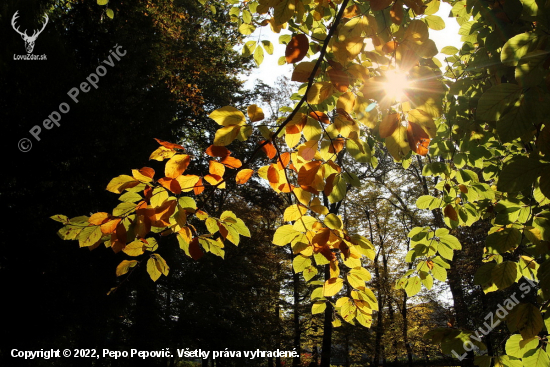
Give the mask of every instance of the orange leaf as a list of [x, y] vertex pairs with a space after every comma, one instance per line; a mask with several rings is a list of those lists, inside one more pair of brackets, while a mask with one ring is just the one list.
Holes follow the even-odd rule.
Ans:
[[347, 74], [343, 71], [341, 71], [333, 68], [328, 71], [328, 73], [330, 80], [337, 90], [341, 92], [345, 92], [348, 90], [349, 82], [349, 78]]
[[225, 182], [223, 182], [223, 178], [221, 176], [214, 174], [210, 174], [205, 176], [204, 177], [205, 182], [206, 181], [213, 186], [217, 186], [217, 188], [222, 189], [226, 188], [225, 187]]
[[[262, 147], [262, 149], [270, 159], [274, 158], [275, 157], [277, 153], [276, 149], [272, 143], [268, 143]], [[264, 140], [259, 143], [262, 144], [266, 141]]]
[[289, 193], [293, 191], [294, 187], [293, 185], [286, 183], [279, 185], [278, 188], [281, 192], [285, 193]]
[[190, 162], [190, 156], [183, 154], [179, 154], [181, 155], [176, 155], [171, 158], [166, 164], [165, 169], [165, 176], [169, 178], [175, 178], [181, 175], [185, 171], [188, 166]]
[[326, 124], [330, 124], [330, 120], [328, 116], [324, 113], [319, 111], [309, 112], [309, 116], [320, 122], [322, 122]]
[[194, 188], [194, 194], [197, 195], [201, 194], [204, 190], [203, 181], [202, 183], [202, 178], [199, 178], [199, 179], [195, 185]]
[[204, 254], [199, 245], [199, 242], [197, 237], [193, 238], [189, 245], [189, 252], [193, 260], [199, 260]]
[[329, 146], [329, 153], [337, 153], [341, 151], [343, 149], [344, 145], [345, 142], [343, 138], [336, 138], [335, 140], [334, 138]]
[[285, 52], [285, 58], [287, 63], [295, 63], [301, 61], [306, 55], [309, 48], [309, 41], [306, 35], [302, 34], [294, 35], [291, 40], [287, 45]]
[[155, 138], [156, 141], [161, 145], [167, 148], [172, 149], [178, 149], [185, 150], [185, 148], [183, 146], [165, 141]]
[[290, 153], [288, 152], [286, 152], [281, 154], [277, 161], [277, 167], [281, 170], [287, 167], [287, 166], [290, 161]]
[[119, 218], [115, 218], [117, 219], [110, 220], [101, 225], [101, 230], [103, 234], [110, 234], [114, 232], [117, 226], [120, 222], [123, 219]]
[[94, 225], [101, 225], [108, 221], [111, 216], [109, 213], [101, 212], [100, 212], [93, 214], [88, 220], [88, 222]]
[[220, 177], [220, 178], [223, 177], [224, 173], [225, 173], [225, 169], [224, 165], [218, 162], [212, 160], [210, 161], [209, 162], [209, 171], [211, 175], [216, 175]]
[[178, 201], [174, 200], [169, 200], [171, 201], [166, 200], [162, 205], [156, 208], [155, 209], [154, 221], [160, 221], [167, 220], [175, 211], [176, 206]]
[[242, 162], [238, 159], [230, 156], [225, 156], [221, 161], [222, 164], [229, 168], [234, 169], [240, 168], [242, 166]]
[[181, 187], [178, 181], [175, 179], [174, 179], [166, 177], [159, 179], [158, 182], [164, 187], [173, 193], [177, 195], [181, 194]]
[[215, 157], [221, 157], [223, 158], [231, 154], [231, 153], [228, 149], [223, 146], [218, 146], [212, 145], [206, 149], [205, 153], [210, 156]]
[[444, 211], [444, 215], [454, 221], [458, 221], [458, 215], [456, 211], [452, 205], [450, 204], [449, 204], [445, 207]]
[[298, 155], [307, 161], [311, 161], [315, 156], [316, 152], [317, 152], [318, 142], [317, 140], [310, 140], [305, 143], [299, 147], [298, 151]]
[[409, 147], [416, 153], [423, 156], [427, 155], [430, 139], [428, 135], [418, 124], [409, 121], [407, 129], [407, 139], [409, 143]]
[[312, 184], [318, 171], [321, 166], [322, 161], [316, 161], [312, 162], [309, 162], [303, 165], [300, 169], [298, 175], [298, 185], [308, 186]]
[[244, 169], [240, 171], [239, 171], [236, 176], [236, 183], [239, 184], [243, 184], [247, 182], [252, 176], [254, 172], [254, 170], [250, 169]]
[[399, 114], [397, 113], [392, 113], [394, 114], [389, 114], [384, 117], [379, 126], [379, 134], [381, 138], [386, 138], [392, 135], [396, 128], [397, 128], [399, 121]]
[[267, 172], [268, 181], [271, 183], [279, 183], [280, 178], [279, 176], [279, 172], [275, 165], [270, 165]]

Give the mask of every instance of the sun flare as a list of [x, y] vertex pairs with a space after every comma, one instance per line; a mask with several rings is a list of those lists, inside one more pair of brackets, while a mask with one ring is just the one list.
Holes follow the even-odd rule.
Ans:
[[401, 101], [404, 96], [404, 91], [408, 85], [408, 81], [406, 76], [404, 73], [397, 71], [389, 71], [386, 75], [386, 80], [383, 84], [383, 88], [385, 93], [387, 97], [391, 98], [392, 101]]

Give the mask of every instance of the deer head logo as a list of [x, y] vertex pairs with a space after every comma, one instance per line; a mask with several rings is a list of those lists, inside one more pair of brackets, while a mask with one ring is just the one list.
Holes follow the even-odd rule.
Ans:
[[16, 20], [18, 17], [18, 11], [16, 11], [12, 18], [11, 24], [14, 30], [19, 34], [20, 34], [25, 43], [25, 47], [28, 54], [32, 53], [34, 48], [35, 42], [40, 33], [42, 32], [47, 24], [49, 19], [47, 15], [44, 15], [45, 21], [43, 25], [41, 30], [39, 31], [34, 30], [32, 36], [28, 36], [26, 33], [26, 29], [24, 32], [20, 32], [18, 28], [20, 27], [16, 27]]

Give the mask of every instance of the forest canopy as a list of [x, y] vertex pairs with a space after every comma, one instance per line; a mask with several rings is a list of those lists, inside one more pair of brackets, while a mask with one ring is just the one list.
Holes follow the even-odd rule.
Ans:
[[[549, 52], [550, 7], [540, 1], [451, 1], [450, 19], [437, 16], [440, 0], [323, 0], [193, 1], [191, 5], [166, 0], [135, 5], [106, 1], [76, 6], [58, 17], [84, 17], [102, 10], [110, 20], [100, 24], [127, 46], [149, 49], [149, 75], [133, 70], [151, 87], [132, 92], [137, 104], [147, 94], [150, 111], [155, 112], [157, 99], [170, 108], [161, 110], [165, 123], [140, 131], [139, 138], [157, 141], [146, 153], [135, 135], [126, 147], [112, 151], [99, 140], [95, 143], [115, 158], [108, 170], [98, 169], [95, 174], [107, 178], [106, 191], [119, 195], [116, 203], [94, 199], [90, 215], [55, 215], [50, 218], [63, 224], [57, 235], [96, 252], [119, 280], [111, 279], [110, 296], [134, 304], [137, 313], [159, 307], [156, 297], [162, 299], [164, 314], [153, 312], [168, 330], [192, 330], [183, 339], [204, 349], [296, 348], [301, 355], [292, 359], [292, 365], [373, 364], [451, 363], [476, 366], [547, 367], [550, 363], [547, 341], [550, 328], [550, 201]], [[253, 32], [261, 28], [279, 35], [285, 50], [278, 63], [294, 65], [290, 80], [244, 92], [233, 74], [263, 62], [264, 53], [273, 53], [272, 43]], [[428, 30], [441, 31], [449, 21], [459, 23], [462, 46], [438, 49]], [[147, 23], [142, 47], [120, 22]], [[130, 335], [144, 335], [155, 327], [140, 314]], [[250, 334], [232, 342], [228, 335], [245, 325]], [[219, 322], [220, 334], [208, 333], [208, 320]], [[441, 293], [452, 297], [452, 307], [442, 301]], [[231, 49], [237, 43], [243, 47], [240, 56]], [[121, 123], [141, 113], [131, 110]], [[280, 358], [270, 358], [268, 364], [282, 365]], [[75, 61], [88, 62], [86, 56], [75, 54]], [[138, 338], [136, 343], [149, 348], [148, 341]], [[93, 50], [104, 56], [108, 46]], [[139, 145], [139, 156], [127, 147]], [[221, 364], [240, 365], [238, 358]], [[168, 338], [176, 348], [181, 339]], [[86, 175], [80, 171], [78, 178], [86, 183]], [[68, 39], [80, 33], [67, 31]]]

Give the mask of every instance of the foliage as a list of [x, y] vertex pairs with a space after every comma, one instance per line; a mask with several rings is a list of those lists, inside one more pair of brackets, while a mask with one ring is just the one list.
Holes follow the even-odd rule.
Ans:
[[[453, 1], [452, 15], [459, 21], [463, 44], [460, 50], [446, 46], [446, 71], [441, 73], [435, 44], [429, 37], [429, 29], [441, 30], [446, 24], [435, 14], [440, 1], [342, 0], [338, 1], [274, 0], [245, 1], [231, 0], [230, 15], [244, 36], [268, 25], [276, 34], [286, 27], [293, 35], [281, 35], [280, 42], [288, 45], [279, 62], [295, 64], [292, 80], [301, 84], [291, 98], [295, 104], [284, 109], [289, 114], [274, 124], [263, 123], [264, 115], [259, 106], [249, 105], [245, 113], [231, 105], [216, 109], [208, 116], [220, 125], [206, 154], [210, 156], [208, 175], [182, 175], [191, 161], [182, 146], [162, 141], [150, 159], [167, 160], [164, 176], [155, 181], [152, 169], [146, 167], [112, 180], [107, 190], [120, 194], [122, 202], [111, 212], [70, 219], [60, 216], [53, 218], [66, 224], [60, 232], [63, 239], [78, 239], [81, 246], [98, 246], [101, 242], [130, 256], [145, 256], [152, 280], [168, 273], [168, 266], [156, 252], [157, 241], [145, 237], [152, 231], [161, 235], [176, 234], [184, 253], [196, 260], [206, 251], [223, 258], [225, 241], [238, 245], [240, 236], [250, 235], [247, 228], [231, 211], [215, 219], [200, 209], [217, 190], [224, 190], [228, 181], [246, 184], [256, 174], [288, 203], [272, 241], [276, 246], [292, 246], [294, 272], [302, 272], [305, 280], [317, 286], [312, 293], [312, 314], [337, 310], [336, 326], [340, 320], [369, 327], [379, 301], [365, 282], [371, 279], [367, 259], [376, 260], [375, 248], [369, 239], [348, 229], [338, 212], [350, 191], [362, 188], [358, 163], [377, 168], [379, 158], [385, 151], [406, 169], [414, 158], [422, 163], [422, 177], [435, 179], [434, 194], [426, 192], [416, 200], [417, 209], [432, 210], [435, 220], [427, 226], [414, 226], [408, 234], [410, 248], [406, 260], [412, 264], [394, 286], [412, 297], [424, 287], [431, 288], [434, 279], [444, 282], [462, 245], [455, 233], [484, 219], [493, 224], [487, 234], [483, 262], [476, 274], [476, 282], [486, 294], [519, 285], [537, 288], [537, 298], [509, 303], [506, 322], [511, 334], [504, 351], [476, 357], [478, 365], [539, 366], [548, 365], [546, 343], [550, 298], [550, 209], [550, 178], [548, 110], [548, 37], [549, 21], [547, 5], [534, 1]], [[444, 353], [464, 353], [469, 343], [484, 351], [485, 345], [469, 329], [439, 328], [425, 334], [433, 343], [440, 344]], [[264, 40], [246, 42], [243, 52], [260, 64], [271, 46]], [[242, 161], [233, 157], [226, 146], [251, 139], [257, 142], [256, 149]], [[268, 165], [254, 167], [252, 159], [261, 151], [268, 157]], [[192, 192], [196, 195], [207, 193], [199, 206], [181, 192]], [[132, 272], [137, 261], [121, 263], [119, 273]], [[207, 232], [200, 233], [187, 217], [204, 223]], [[326, 265], [324, 281], [317, 278], [318, 267]]]

